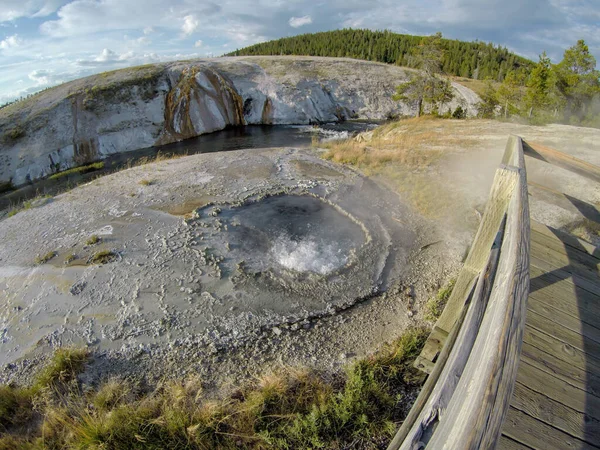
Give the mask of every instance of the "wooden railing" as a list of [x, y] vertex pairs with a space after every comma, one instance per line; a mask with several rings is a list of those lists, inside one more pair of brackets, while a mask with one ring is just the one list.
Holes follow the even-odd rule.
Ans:
[[501, 165], [497, 170], [487, 205], [479, 228], [444, 312], [438, 320], [415, 365], [429, 374], [420, 394], [404, 423], [389, 446], [388, 450], [447, 449], [491, 449], [495, 447], [510, 401], [516, 377], [526, 313], [526, 305], [529, 289], [529, 247], [530, 225], [526, 174], [522, 139], [510, 135]]

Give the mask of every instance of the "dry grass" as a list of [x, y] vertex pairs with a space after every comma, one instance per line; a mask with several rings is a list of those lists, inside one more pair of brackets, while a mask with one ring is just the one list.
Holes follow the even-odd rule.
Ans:
[[369, 176], [379, 176], [393, 189], [403, 194], [405, 198], [423, 214], [430, 217], [446, 217], [449, 209], [455, 204], [454, 195], [447, 187], [440, 176], [438, 167], [449, 148], [459, 151], [475, 146], [478, 142], [475, 138], [456, 131], [457, 128], [462, 127], [465, 121], [461, 121], [435, 118], [431, 116], [423, 116], [419, 118], [400, 120], [380, 127], [370, 133], [364, 133], [352, 139], [323, 144], [327, 150], [322, 157], [339, 163], [353, 165]]
[[423, 116], [419, 118], [406, 119], [398, 121], [379, 127], [371, 133], [364, 133], [352, 139], [322, 144], [327, 150], [324, 157], [335, 162], [353, 165], [370, 172], [375, 172], [384, 167], [393, 164], [420, 170], [426, 169], [440, 159], [443, 155], [443, 148], [451, 144], [466, 147], [474, 144], [471, 140], [458, 135], [448, 135], [448, 124], [453, 121], [437, 119], [431, 116]]
[[586, 218], [569, 226], [567, 231], [575, 236], [587, 241], [597, 246], [600, 245], [600, 224], [596, 222]]
[[149, 186], [154, 184], [155, 183], [154, 180], [148, 179], [142, 179], [137, 183], [143, 186]]
[[77, 373], [82, 370], [87, 353], [64, 353], [50, 364], [33, 388], [0, 387], [0, 449], [190, 449], [237, 448], [260, 449], [325, 448], [331, 449], [352, 448], [371, 449], [382, 448], [393, 434], [399, 422], [406, 416], [411, 403], [403, 397], [423, 381], [411, 364], [423, 345], [427, 333], [422, 328], [408, 331], [399, 339], [372, 356], [353, 363], [341, 374], [322, 373], [307, 369], [284, 369], [267, 374], [219, 399], [208, 399], [203, 392], [201, 381], [195, 376], [183, 381], [166, 381], [145, 394], [136, 385], [124, 380], [110, 379], [98, 388], [82, 390], [74, 381]]
[[[462, 77], [451, 77], [452, 81], [460, 84], [474, 91], [477, 95], [482, 96], [485, 91], [486, 87], [486, 81], [473, 79]], [[492, 80], [492, 84], [496, 90], [499, 87], [501, 83]]]
[[54, 251], [50, 251], [44, 255], [40, 255], [36, 256], [35, 261], [34, 261], [36, 265], [40, 265], [44, 264], [52, 259], [58, 255], [58, 253]]

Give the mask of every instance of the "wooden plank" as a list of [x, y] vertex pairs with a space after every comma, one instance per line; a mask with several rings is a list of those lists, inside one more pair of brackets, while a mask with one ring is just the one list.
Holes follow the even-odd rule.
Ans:
[[564, 382], [558, 378], [523, 361], [522, 360], [517, 376], [517, 382], [522, 384], [533, 390], [577, 411], [600, 420], [600, 398]]
[[540, 330], [554, 337], [562, 342], [582, 351], [583, 352], [600, 360], [600, 343], [594, 341], [585, 337], [579, 332], [574, 331], [543, 316], [535, 312], [530, 309], [527, 314], [527, 326]]
[[527, 414], [532, 417], [567, 433], [572, 436], [592, 444], [599, 444], [600, 430], [600, 421], [583, 413], [579, 412], [529, 388], [517, 381], [510, 406]]
[[564, 432], [542, 422], [515, 408], [510, 407], [506, 420], [504, 424], [503, 433], [513, 439], [535, 450], [596, 450], [598, 447], [576, 438]]
[[[596, 344], [600, 345], [600, 329], [593, 325], [583, 322], [576, 316], [577, 311], [570, 315], [560, 310], [547, 305], [544, 301], [539, 299], [535, 296], [530, 296], [528, 302], [528, 323], [530, 318], [530, 313], [532, 312], [550, 321], [551, 323], [560, 325], [575, 333], [580, 334], [586, 340], [592, 341]], [[534, 322], [530, 322], [533, 327], [540, 328]], [[589, 348], [584, 348], [581, 350], [589, 351]], [[595, 323], [600, 325], [600, 322]], [[549, 325], [551, 328], [553, 325]]]
[[[492, 246], [497, 234], [518, 180], [518, 171], [512, 168], [502, 167], [497, 169], [482, 221], [474, 239], [471, 249], [463, 266], [471, 271], [472, 279], [458, 280], [445, 308], [435, 326], [448, 332], [452, 327], [463, 308], [467, 293], [472, 281], [484, 268], [488, 260]], [[458, 290], [459, 285], [458, 281], [462, 281]]]
[[564, 279], [570, 279], [574, 285], [596, 295], [600, 295], [600, 287], [599, 283], [591, 281], [588, 277], [584, 277], [580, 275], [579, 271], [572, 270], [567, 266], [560, 266], [560, 263], [555, 262], [553, 263], [539, 258], [535, 255], [531, 255], [530, 264], [538, 269], [542, 270], [545, 273], [550, 272], [557, 277]]
[[579, 288], [569, 279], [562, 279], [551, 273], [545, 272], [530, 265], [530, 273], [531, 277], [530, 286], [530, 298], [533, 297], [552, 307], [578, 318], [586, 323], [595, 324], [600, 323], [600, 296]]
[[536, 231], [532, 231], [531, 237], [532, 241], [538, 243], [555, 251], [568, 255], [570, 260], [574, 260], [578, 263], [586, 266], [587, 268], [597, 272], [600, 268], [600, 259], [595, 256], [591, 255], [584, 250], [573, 247], [557, 239], [554, 239]]
[[467, 310], [456, 324], [454, 330], [458, 331], [454, 342], [448, 342], [444, 349], [448, 352], [447, 359], [427, 400], [420, 409], [417, 417], [411, 422], [404, 421], [410, 428], [406, 431], [403, 426], [387, 450], [394, 450], [398, 448], [402, 450], [410, 450], [421, 445], [426, 445], [428, 438], [436, 427], [440, 419], [444, 414], [456, 388], [468, 360], [486, 309], [496, 271], [500, 249], [495, 247], [490, 254], [487, 267], [479, 276]]
[[522, 347], [520, 360], [552, 375], [566, 383], [583, 390], [600, 398], [600, 376], [595, 373], [589, 372], [571, 365], [560, 359], [535, 347], [525, 341]]
[[514, 440], [506, 435], [502, 435], [495, 450], [532, 450], [531, 448], [521, 443]]
[[565, 252], [557, 251], [537, 242], [532, 240], [531, 245], [531, 254], [536, 258], [542, 259], [553, 264], [559, 268], [566, 267], [564, 268], [572, 273], [577, 273], [584, 277], [592, 282], [596, 283], [600, 286], [600, 279], [597, 267], [590, 267], [577, 261]]
[[600, 361], [569, 345], [544, 332], [528, 326], [526, 326], [523, 339], [525, 343], [531, 344], [532, 346], [552, 355], [570, 365], [588, 372], [596, 373], [600, 373]]
[[560, 230], [552, 229], [547, 226], [536, 221], [532, 221], [531, 224], [532, 230], [542, 234], [548, 237], [556, 239], [574, 248], [579, 249], [597, 257], [600, 255], [600, 248], [597, 247], [588, 242]]
[[555, 165], [578, 174], [589, 179], [600, 183], [600, 168], [595, 165], [548, 147], [534, 142], [528, 141], [523, 143], [524, 154]]
[[529, 214], [525, 170], [519, 170], [519, 183], [508, 206], [506, 227], [498, 270], [487, 309], [466, 366], [446, 411], [428, 444], [430, 449], [469, 449], [494, 448], [501, 435], [502, 424], [507, 413], [516, 376], [525, 318], [529, 279]]

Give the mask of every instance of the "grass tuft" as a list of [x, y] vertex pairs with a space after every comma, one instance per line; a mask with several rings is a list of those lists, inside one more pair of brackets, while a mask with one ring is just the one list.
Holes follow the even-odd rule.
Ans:
[[143, 179], [138, 182], [138, 183], [143, 186], [149, 186], [155, 184], [155, 181], [153, 180], [147, 179]]
[[40, 265], [44, 264], [52, 259], [57, 256], [57, 252], [53, 251], [51, 251], [46, 254], [42, 256], [40, 255], [36, 256], [35, 261], [34, 261], [36, 265]]
[[116, 259], [118, 255], [114, 252], [109, 250], [103, 250], [95, 253], [89, 260], [89, 264], [99, 264], [97, 265], [106, 264], [112, 262]]
[[67, 348], [61, 348], [56, 350], [49, 364], [40, 371], [37, 376], [34, 384], [34, 388], [39, 389], [53, 386], [57, 383], [65, 383], [74, 379], [77, 375], [81, 373], [89, 357], [89, 352], [87, 349]]
[[101, 242], [101, 238], [98, 236], [94, 234], [87, 239], [85, 244], [89, 246], [95, 245]]
[[429, 300], [426, 305], [425, 310], [424, 319], [431, 322], [435, 322], [441, 315], [451, 294], [457, 279], [451, 279], [447, 285], [438, 290], [436, 296]]
[[[20, 433], [15, 433], [14, 423], [5, 422], [11, 436], [0, 440], [0, 448], [34, 448], [43, 436], [44, 448], [141, 449], [235, 449], [349, 448], [376, 449], [385, 446], [408, 411], [412, 400], [407, 397], [422, 381], [412, 363], [420, 351], [427, 335], [426, 329], [411, 329], [397, 340], [371, 356], [350, 364], [342, 374], [324, 373], [309, 369], [287, 368], [268, 374], [234, 391], [222, 398], [209, 400], [204, 397], [201, 380], [195, 377], [182, 381], [166, 381], [147, 393], [141, 393], [126, 380], [110, 379], [95, 390], [67, 390], [58, 401], [41, 403], [39, 424]], [[87, 353], [57, 356], [38, 379], [37, 383], [68, 383], [85, 364]], [[14, 417], [14, 410], [22, 405], [23, 413], [35, 414], [29, 397], [20, 400], [10, 391], [6, 417]]]

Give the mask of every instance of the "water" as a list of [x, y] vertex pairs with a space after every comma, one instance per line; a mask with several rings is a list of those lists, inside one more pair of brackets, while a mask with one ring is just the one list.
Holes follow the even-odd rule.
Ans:
[[[324, 275], [332, 272], [348, 263], [354, 250], [364, 243], [365, 235], [361, 227], [334, 207], [313, 196], [284, 195], [269, 197], [261, 201], [238, 207], [223, 208], [217, 219], [227, 227], [218, 238], [227, 242], [226, 258], [233, 262], [244, 261], [247, 267], [253, 271], [263, 271], [270, 268], [277, 270], [286, 269], [298, 272], [310, 272]], [[208, 245], [219, 245], [209, 240]]]
[[231, 151], [244, 149], [278, 147], [305, 147], [310, 146], [315, 138], [321, 140], [343, 139], [359, 132], [374, 128], [378, 124], [374, 122], [351, 121], [337, 124], [323, 124], [318, 127], [310, 126], [255, 126], [235, 127], [189, 139], [181, 142], [112, 155], [103, 160], [105, 164], [103, 169], [85, 174], [72, 174], [54, 180], [48, 179], [36, 181], [11, 192], [0, 194], [0, 211], [8, 208], [40, 195], [55, 195], [76, 185], [90, 181], [99, 176], [120, 170], [145, 158], [153, 158], [159, 153], [176, 155]]

